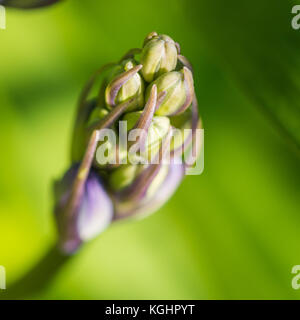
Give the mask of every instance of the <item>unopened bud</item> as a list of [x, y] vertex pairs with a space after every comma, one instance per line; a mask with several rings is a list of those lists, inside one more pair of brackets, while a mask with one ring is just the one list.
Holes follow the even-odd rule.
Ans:
[[78, 197], [78, 205], [73, 212], [68, 211], [67, 208], [69, 200], [72, 190], [72, 186], [78, 172], [78, 166], [73, 167], [66, 173], [61, 181], [56, 183], [55, 188], [55, 193], [57, 201], [55, 210], [61, 248], [65, 253], [69, 254], [77, 250], [83, 242], [90, 240], [102, 232], [111, 222], [113, 218], [113, 205], [110, 198], [104, 188], [97, 174], [91, 171], [84, 185], [83, 192]]
[[142, 50], [141, 59], [141, 63], [143, 66], [141, 72], [144, 78], [147, 82], [151, 82], [158, 77], [164, 73], [169, 72], [175, 70], [177, 63], [177, 48], [176, 44], [173, 39], [166, 35], [158, 35], [155, 33], [151, 33], [145, 40], [144, 46]]
[[138, 72], [142, 67], [141, 65], [137, 65], [132, 59], [129, 59], [124, 61], [114, 69], [110, 78], [109, 83], [105, 91], [105, 100], [108, 107], [112, 108], [130, 99], [135, 98], [131, 105], [129, 106], [127, 110], [130, 111], [141, 109], [143, 107], [144, 99], [144, 84], [142, 79]]
[[111, 188], [115, 191], [119, 191], [129, 186], [134, 180], [141, 171], [143, 169], [143, 165], [132, 165], [131, 164], [127, 165], [121, 166], [112, 172], [109, 178], [109, 184]]
[[[154, 116], [149, 127], [147, 131], [141, 131], [141, 134], [145, 134], [146, 138], [143, 144], [144, 144], [145, 150], [143, 150], [143, 146], [141, 146], [139, 157], [150, 160], [156, 155], [160, 148], [160, 144], [163, 139], [167, 134], [170, 128], [170, 120], [168, 117], [158, 116]], [[125, 114], [122, 121], [127, 121], [127, 130], [129, 131], [135, 128], [135, 126], [142, 114], [142, 111], [136, 111], [138, 112], [133, 112]]]
[[171, 125], [172, 125], [174, 129], [174, 133], [173, 138], [171, 141], [170, 150], [174, 151], [178, 151], [178, 154], [181, 154], [184, 150], [184, 149], [189, 143], [191, 138], [192, 132], [192, 114], [189, 110], [179, 115], [171, 117]]
[[115, 206], [115, 219], [121, 219], [128, 216], [136, 216], [143, 217], [152, 213], [159, 209], [163, 205], [164, 205], [173, 194], [176, 190], [181, 182], [184, 176], [184, 167], [183, 165], [171, 163], [169, 166], [165, 165], [161, 166], [159, 172], [152, 181], [143, 197], [140, 198], [139, 201], [131, 201], [130, 199], [121, 201], [116, 201]]
[[185, 67], [180, 71], [174, 71], [166, 73], [162, 75], [153, 82], [151, 84], [148, 88], [146, 94], [146, 99], [151, 89], [152, 85], [156, 84], [158, 94], [165, 92], [165, 95], [161, 102], [159, 108], [155, 111], [155, 115], [166, 116], [178, 114], [183, 112], [191, 105], [194, 92], [193, 79], [191, 71]]
[[[180, 46], [169, 37], [153, 32], [147, 36], [142, 49], [132, 49], [122, 58], [120, 63], [110, 63], [97, 70], [83, 90], [79, 100], [78, 111], [74, 128], [72, 160], [73, 166], [56, 186], [56, 213], [61, 247], [65, 253], [72, 253], [86, 240], [92, 238], [115, 220], [148, 214], [155, 211], [167, 201], [175, 191], [184, 177], [186, 169], [192, 166], [199, 152], [196, 130], [200, 125], [197, 100], [194, 91], [194, 83], [190, 63], [180, 52]], [[110, 70], [109, 74], [104, 80], [96, 97], [91, 98], [100, 75]], [[135, 54], [141, 53], [140, 65], [135, 61]], [[128, 125], [126, 130], [123, 121]]]

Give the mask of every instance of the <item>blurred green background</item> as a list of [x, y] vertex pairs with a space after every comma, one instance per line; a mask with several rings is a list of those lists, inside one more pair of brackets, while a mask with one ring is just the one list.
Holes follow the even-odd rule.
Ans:
[[62, 271], [46, 292], [33, 297], [39, 299], [299, 299], [300, 292], [291, 288], [291, 267], [300, 263], [300, 205], [299, 201], [300, 81], [300, 32], [291, 28], [293, 1], [181, 0], [164, 1], [118, 0], [112, 1], [69, 0], [49, 8], [31, 11], [7, 10], [7, 30], [0, 30], [0, 139], [1, 143], [0, 172], [0, 264], [5, 266], [9, 283], [19, 278], [38, 260], [55, 238], [55, 230], [52, 214], [52, 180], [61, 176], [68, 166], [71, 131], [77, 99], [82, 87], [92, 72], [105, 63], [118, 60], [129, 48], [141, 46], [144, 38], [151, 31], [168, 34], [181, 44], [182, 51], [194, 64], [195, 84], [205, 128], [205, 169], [203, 175], [187, 177], [173, 198], [158, 212], [145, 220], [116, 224], [89, 244]]

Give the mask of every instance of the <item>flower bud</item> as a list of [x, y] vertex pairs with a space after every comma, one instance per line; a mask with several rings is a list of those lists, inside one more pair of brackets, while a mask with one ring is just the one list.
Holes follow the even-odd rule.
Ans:
[[151, 82], [159, 76], [164, 73], [169, 72], [175, 70], [177, 63], [177, 48], [176, 44], [173, 39], [166, 35], [157, 35], [157, 33], [151, 33], [146, 39], [142, 50], [141, 57], [141, 63], [143, 66], [141, 72], [144, 78], [147, 82]]
[[161, 182], [153, 191], [149, 190], [149, 197], [145, 198], [143, 202], [133, 210], [135, 215], [139, 214], [139, 215], [143, 216], [148, 215], [156, 211], [168, 201], [170, 197], [174, 194], [181, 182], [184, 177], [184, 165], [180, 164], [171, 163], [167, 168], [164, 178]]
[[135, 63], [133, 59], [129, 59], [124, 61], [119, 65], [115, 67], [110, 77], [109, 78], [109, 82], [106, 88], [105, 93], [105, 100], [108, 107], [112, 108], [132, 98], [135, 98], [131, 105], [129, 106], [127, 110], [130, 111], [141, 109], [143, 107], [144, 99], [144, 83], [142, 78], [138, 73], [142, 66]]
[[184, 151], [184, 149], [190, 141], [191, 140], [192, 120], [192, 113], [189, 109], [187, 111], [177, 116], [175, 116], [171, 117], [171, 124], [174, 129], [173, 131], [174, 133], [172, 141], [171, 140], [170, 150], [174, 151], [178, 151], [179, 155], [180, 154]]
[[78, 204], [75, 211], [71, 214], [66, 210], [72, 189], [74, 181], [78, 171], [78, 166], [74, 166], [66, 173], [61, 181], [55, 184], [55, 193], [57, 202], [56, 204], [55, 211], [60, 241], [60, 247], [65, 253], [69, 254], [77, 250], [81, 243], [90, 240], [99, 234], [111, 223], [113, 216], [113, 205], [110, 198], [104, 188], [97, 174], [92, 171], [89, 174], [84, 186], [83, 193], [79, 195]]
[[141, 218], [153, 213], [166, 203], [176, 190], [181, 182], [184, 176], [184, 166], [179, 164], [172, 163], [169, 165], [165, 165], [161, 166], [159, 171], [149, 186], [145, 195], [137, 201], [131, 201], [130, 198], [126, 200], [117, 198], [115, 204], [115, 219], [120, 219], [128, 217], [137, 217]]
[[[87, 128], [92, 126], [102, 120], [108, 115], [110, 111], [105, 108], [107, 107], [102, 107], [98, 106], [94, 108], [94, 109], [91, 113], [88, 119], [88, 121], [86, 125]], [[116, 123], [112, 123], [114, 124], [110, 127], [113, 129], [116, 129], [117, 127]]]
[[0, 5], [24, 9], [36, 8], [51, 5], [60, 1], [62, 0], [0, 0]]
[[98, 121], [101, 120], [108, 115], [109, 111], [105, 108], [103, 107], [99, 107], [99, 106], [95, 108], [94, 109], [90, 115], [88, 121], [88, 126], [89, 126]]
[[[167, 36], [150, 33], [146, 39], [142, 50], [133, 48], [122, 59], [121, 64], [110, 63], [97, 70], [88, 82], [80, 96], [73, 138], [73, 163], [80, 163], [79, 170], [77, 165], [70, 169], [60, 183], [56, 184], [56, 214], [61, 246], [65, 253], [72, 253], [86, 240], [98, 234], [114, 220], [152, 213], [163, 205], [176, 190], [185, 174], [185, 170], [193, 165], [199, 149], [196, 139], [196, 130], [200, 125], [197, 101], [194, 91], [193, 77], [189, 61], [180, 54], [180, 46]], [[99, 76], [113, 68], [107, 79], [103, 81], [97, 96], [91, 98]], [[141, 65], [135, 62], [134, 55], [141, 52]], [[186, 160], [185, 154], [192, 161], [181, 162], [182, 159]], [[151, 83], [144, 89], [144, 80]], [[127, 124], [127, 132], [123, 126], [124, 120]], [[186, 136], [183, 129], [190, 129]]]
[[97, 146], [96, 156], [94, 160], [94, 166], [95, 166], [100, 169], [107, 169], [116, 166], [126, 160], [127, 156], [127, 150], [124, 146], [117, 144], [117, 141], [115, 141], [109, 137], [104, 141], [100, 141]]
[[96, 106], [96, 101], [91, 101], [90, 104], [91, 104], [91, 108], [90, 109], [92, 110], [85, 121], [80, 128], [76, 127], [77, 132], [76, 136], [73, 137], [72, 156], [72, 160], [73, 162], [77, 162], [81, 160], [85, 152], [90, 134], [89, 130], [88, 129], [89, 127], [105, 118], [108, 115], [109, 111], [104, 107]]
[[[154, 116], [148, 129], [146, 132], [142, 132], [147, 136], [144, 143], [145, 149], [141, 148], [139, 155], [142, 158], [150, 160], [156, 155], [160, 148], [160, 144], [163, 139], [167, 134], [170, 128], [170, 120], [168, 117], [158, 116]], [[122, 121], [127, 121], [127, 129], [130, 133], [130, 130], [134, 129], [136, 124], [142, 115], [142, 111], [136, 111], [138, 112], [133, 112], [125, 114]]]
[[162, 75], [149, 85], [146, 92], [146, 100], [149, 95], [151, 89], [153, 85], [156, 85], [158, 94], [164, 92], [166, 93], [160, 104], [159, 108], [155, 112], [156, 115], [164, 116], [168, 116], [178, 114], [183, 112], [191, 105], [194, 92], [193, 79], [191, 71], [185, 67], [180, 71], [174, 71], [166, 73]]
[[134, 180], [137, 176], [142, 170], [144, 166], [142, 165], [134, 165], [128, 164], [130, 165], [125, 165], [121, 166], [112, 172], [109, 177], [109, 184], [113, 191], [119, 191], [129, 186]]

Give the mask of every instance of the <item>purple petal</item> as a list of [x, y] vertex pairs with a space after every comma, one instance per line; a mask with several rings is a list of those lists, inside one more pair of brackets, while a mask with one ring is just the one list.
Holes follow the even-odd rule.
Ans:
[[77, 250], [84, 241], [89, 240], [102, 232], [111, 222], [113, 218], [113, 205], [111, 200], [104, 188], [97, 174], [91, 171], [84, 186], [84, 190], [80, 199], [78, 207], [72, 216], [68, 216], [66, 213], [66, 208], [70, 195], [73, 183], [77, 174], [79, 165], [75, 165], [65, 175], [61, 181], [55, 185], [55, 193], [58, 200], [55, 211], [60, 241], [60, 247], [66, 254], [70, 254]]
[[113, 206], [112, 202], [110, 198], [106, 192], [97, 175], [92, 173], [88, 179], [85, 187], [85, 191], [80, 210], [77, 226], [79, 235], [82, 240], [88, 240], [95, 237], [107, 228], [111, 221], [113, 217]]

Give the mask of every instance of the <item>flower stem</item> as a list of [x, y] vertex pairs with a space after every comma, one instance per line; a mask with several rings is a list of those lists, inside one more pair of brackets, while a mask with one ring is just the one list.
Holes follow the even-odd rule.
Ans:
[[7, 300], [26, 299], [38, 293], [47, 287], [52, 281], [60, 270], [65, 264], [72, 256], [65, 255], [55, 246], [50, 247], [48, 251], [34, 267], [19, 280], [10, 287], [8, 286], [6, 291], [0, 297]]

